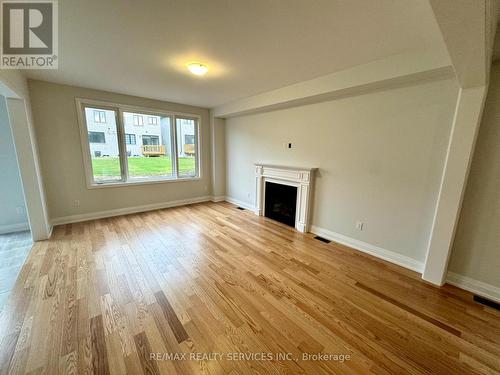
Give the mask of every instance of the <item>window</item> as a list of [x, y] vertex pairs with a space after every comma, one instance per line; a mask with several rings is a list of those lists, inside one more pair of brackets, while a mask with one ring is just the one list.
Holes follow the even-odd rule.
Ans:
[[[182, 116], [172, 113], [149, 110], [122, 105], [91, 102], [77, 98], [77, 102], [82, 109], [80, 120], [80, 124], [84, 154], [84, 162], [89, 188], [110, 185], [119, 185], [133, 183], [144, 183], [196, 178], [200, 176], [198, 143], [199, 131], [199, 118], [195, 116]], [[95, 124], [95, 112], [103, 112], [107, 122], [103, 129], [102, 124]], [[145, 116], [148, 124], [152, 123], [159, 126], [140, 128], [134, 125], [143, 125]]]
[[89, 131], [88, 135], [89, 141], [89, 143], [106, 143], [105, 139], [105, 135], [104, 132], [97, 132]]
[[[172, 157], [176, 153], [172, 153], [173, 147], [171, 133], [171, 116], [153, 117], [159, 120], [159, 126], [146, 130], [147, 134], [143, 134], [139, 135], [142, 145], [135, 147], [126, 146], [129, 154], [127, 158], [127, 167], [130, 181], [134, 181], [147, 179], [151, 180], [156, 179], [176, 178]], [[127, 112], [123, 112], [124, 119], [127, 118], [139, 116], [138, 114]], [[148, 120], [153, 116], [148, 116]]]
[[127, 145], [136, 145], [136, 135], [134, 134], [125, 134], [125, 141]]
[[143, 116], [139, 115], [133, 115], [133, 124], [136, 125], [144, 125], [143, 118]]
[[[84, 115], [86, 126], [85, 132], [87, 136], [86, 142], [90, 157], [86, 161], [86, 169], [88, 178], [93, 184], [109, 182], [119, 182], [122, 178], [122, 173], [119, 159], [120, 157], [120, 149], [118, 140], [117, 111], [113, 109], [105, 109], [88, 107], [84, 107]], [[99, 115], [100, 118], [107, 118], [106, 130], [102, 132], [103, 124], [95, 124], [96, 117], [96, 113], [104, 113], [104, 116]]]
[[143, 135], [142, 138], [143, 145], [159, 145], [159, 136], [145, 135]]
[[182, 118], [176, 118], [177, 149], [177, 159], [179, 176], [188, 177], [196, 176], [197, 165], [196, 167], [197, 157], [197, 146], [196, 142], [197, 132], [196, 122], [194, 119]]
[[94, 111], [93, 115], [94, 117], [94, 122], [97, 123], [106, 123], [106, 118], [105, 111], [95, 110]]

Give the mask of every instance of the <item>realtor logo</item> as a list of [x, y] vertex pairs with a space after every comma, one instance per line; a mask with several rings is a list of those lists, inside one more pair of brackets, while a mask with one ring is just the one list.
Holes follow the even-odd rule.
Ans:
[[19, 1], [1, 1], [2, 41], [0, 67], [4, 69], [57, 69], [58, 55], [57, 1], [41, 0], [34, 2], [17, 0]]

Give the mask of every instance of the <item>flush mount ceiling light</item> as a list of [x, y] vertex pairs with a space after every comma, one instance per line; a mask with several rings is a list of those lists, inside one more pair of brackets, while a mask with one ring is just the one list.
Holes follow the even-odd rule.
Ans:
[[205, 65], [200, 63], [194, 62], [192, 63], [188, 63], [187, 66], [188, 70], [192, 73], [199, 76], [202, 76], [207, 73], [208, 69], [209, 68]]

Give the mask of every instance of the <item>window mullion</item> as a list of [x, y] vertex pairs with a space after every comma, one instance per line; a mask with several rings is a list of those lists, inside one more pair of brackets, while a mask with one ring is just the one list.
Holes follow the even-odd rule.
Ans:
[[200, 175], [200, 171], [199, 173], [200, 167], [199, 163], [200, 161], [200, 150], [201, 144], [200, 146], [199, 127], [199, 121], [195, 120], [194, 134], [195, 150], [195, 177], [199, 177]]
[[173, 170], [173, 174], [175, 178], [179, 178], [179, 172], [178, 174], [179, 169], [178, 160], [178, 154], [177, 133], [177, 124], [176, 126], [177, 117], [173, 115], [171, 123], [171, 130], [173, 146], [172, 149], [173, 150], [172, 155]]
[[123, 112], [119, 107], [115, 112], [117, 128], [118, 141], [119, 153], [121, 176], [123, 182], [127, 182], [129, 177], [128, 174], [128, 170], [127, 155], [125, 137], [125, 132], [123, 120]]

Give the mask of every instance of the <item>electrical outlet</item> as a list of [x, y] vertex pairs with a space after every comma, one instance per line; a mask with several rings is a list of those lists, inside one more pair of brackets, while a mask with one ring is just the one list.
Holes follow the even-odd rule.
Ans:
[[74, 203], [75, 208], [76, 207], [80, 207], [80, 200], [75, 200]]
[[20, 215], [21, 214], [23, 214], [24, 210], [22, 206], [18, 206], [17, 208], [16, 206], [16, 213]]
[[250, 199], [251, 197], [251, 193], [249, 192], [247, 192], [247, 198]]
[[362, 231], [364, 228], [364, 223], [360, 221], [356, 222], [356, 226], [355, 224], [357, 230]]

